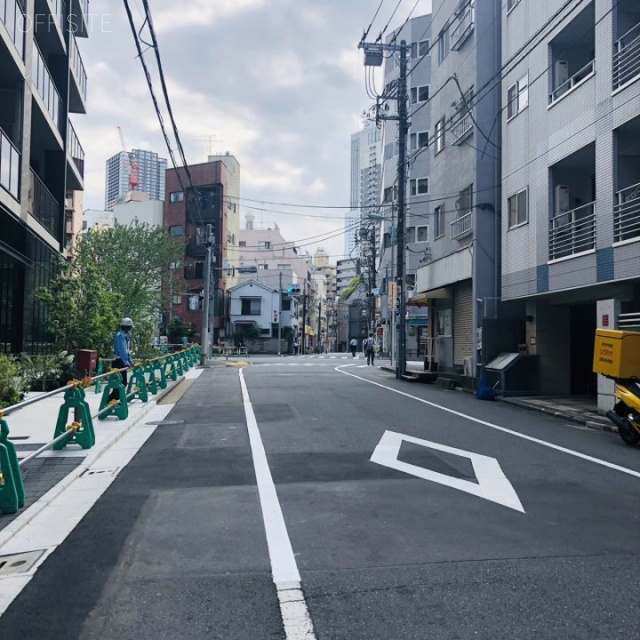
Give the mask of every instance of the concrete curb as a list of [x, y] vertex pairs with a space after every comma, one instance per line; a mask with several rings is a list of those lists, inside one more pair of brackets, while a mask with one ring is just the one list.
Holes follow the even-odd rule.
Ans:
[[562, 411], [558, 411], [541, 406], [531, 404], [520, 400], [516, 398], [510, 398], [498, 397], [499, 401], [519, 407], [527, 410], [536, 412], [572, 422], [596, 430], [614, 433], [619, 433], [616, 425], [603, 423], [593, 420], [589, 420], [589, 418], [583, 414], [575, 414]]
[[6, 544], [21, 530], [25, 527], [45, 508], [56, 498], [61, 494], [77, 479], [90, 468], [108, 451], [128, 433], [141, 422], [144, 417], [156, 406], [158, 401], [183, 381], [186, 376], [182, 376], [143, 405], [141, 411], [131, 418], [131, 423], [125, 425], [121, 432], [112, 438], [104, 441], [101, 449], [98, 444], [90, 451], [82, 463], [75, 468], [33, 504], [21, 513], [9, 524], [0, 531], [0, 556], [2, 552], [2, 547]]

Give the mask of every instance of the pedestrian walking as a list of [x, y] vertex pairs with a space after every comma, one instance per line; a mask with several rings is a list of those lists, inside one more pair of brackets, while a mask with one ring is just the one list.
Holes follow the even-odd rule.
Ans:
[[355, 358], [357, 349], [357, 340], [358, 339], [354, 338], [350, 341], [350, 350], [352, 354], [352, 357]]
[[364, 342], [364, 350], [367, 360], [367, 365], [373, 365], [375, 357], [375, 339], [372, 332], [370, 333], [368, 338]]
[[[120, 329], [115, 335], [113, 341], [113, 349], [116, 357], [112, 362], [112, 368], [117, 369], [121, 369], [131, 366], [135, 366], [129, 350], [129, 334], [135, 325], [131, 319], [127, 317], [120, 322]], [[109, 401], [119, 401], [119, 394], [117, 389], [113, 389], [109, 396]], [[127, 384], [127, 370], [120, 372], [125, 388]]]
[[298, 341], [295, 339], [294, 338], [293, 345], [293, 351], [294, 355], [297, 355], [299, 346]]

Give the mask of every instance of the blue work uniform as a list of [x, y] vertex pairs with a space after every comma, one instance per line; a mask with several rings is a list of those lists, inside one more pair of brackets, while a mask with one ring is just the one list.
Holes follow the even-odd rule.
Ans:
[[121, 330], [116, 333], [113, 342], [113, 349], [116, 355], [116, 359], [120, 359], [125, 364], [123, 365], [133, 366], [134, 364], [129, 351], [129, 335]]

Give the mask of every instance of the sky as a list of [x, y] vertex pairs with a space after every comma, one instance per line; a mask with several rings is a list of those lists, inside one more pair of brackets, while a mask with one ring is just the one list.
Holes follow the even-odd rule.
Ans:
[[[192, 0], [188, 3], [171, 0], [149, 0], [170, 97], [188, 164], [206, 161], [207, 153], [233, 153], [241, 165], [241, 226], [247, 213], [254, 213], [257, 224], [277, 223], [285, 239], [312, 253], [322, 246], [334, 260], [343, 256], [344, 218], [350, 199], [350, 135], [362, 128], [362, 112], [372, 105], [365, 92], [362, 53], [356, 47], [381, 2], [377, 0]], [[104, 205], [104, 180], [105, 160], [121, 150], [117, 126], [122, 127], [127, 146], [155, 151], [163, 157], [168, 157], [122, 3], [112, 0], [90, 0], [90, 38], [78, 42], [89, 79], [88, 114], [71, 116], [86, 154], [84, 208], [102, 209]], [[413, 17], [428, 12], [431, 0], [401, 0], [392, 19], [397, 0], [384, 0], [367, 40], [373, 40], [391, 18], [388, 31], [401, 25], [413, 9]], [[142, 27], [142, 0], [129, 0], [137, 26]], [[155, 69], [153, 50], [144, 54], [148, 64]], [[160, 84], [154, 74], [154, 85], [160, 98]]]

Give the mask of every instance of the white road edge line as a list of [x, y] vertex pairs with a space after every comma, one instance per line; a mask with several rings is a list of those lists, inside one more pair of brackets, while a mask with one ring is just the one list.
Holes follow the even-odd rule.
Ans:
[[302, 588], [300, 576], [276, 490], [268, 463], [264, 447], [247, 388], [242, 368], [239, 374], [247, 426], [268, 547], [273, 579], [277, 591], [283, 623], [287, 640], [315, 640], [316, 636]]
[[605, 467], [640, 479], [640, 472], [597, 458], [524, 434], [512, 430], [480, 419], [432, 402], [386, 386], [382, 384], [342, 370], [342, 367], [336, 367], [335, 370], [346, 375], [417, 401], [432, 407], [482, 425], [552, 449]]

